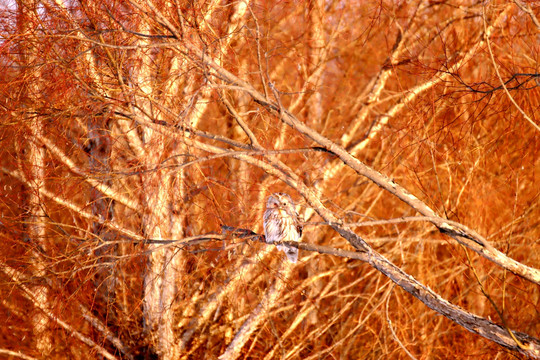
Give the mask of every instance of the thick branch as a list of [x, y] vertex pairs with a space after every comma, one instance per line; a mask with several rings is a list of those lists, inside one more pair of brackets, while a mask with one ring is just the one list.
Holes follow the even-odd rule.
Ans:
[[[499, 251], [479, 244], [479, 242], [470, 240], [471, 234], [465, 236], [457, 236], [463, 232], [448, 224], [445, 219], [441, 218], [428, 206], [401, 186], [386, 176], [371, 168], [350, 154], [343, 148], [317, 132], [306, 125], [286, 110], [280, 109], [279, 105], [268, 99], [249, 84], [216, 64], [207, 57], [203, 56], [202, 52], [192, 45], [187, 43], [188, 55], [212, 69], [218, 77], [231, 84], [243, 89], [247, 93], [256, 101], [278, 116], [282, 121], [319, 144], [337, 156], [348, 166], [360, 175], [366, 177], [410, 206], [424, 216], [434, 219], [440, 219], [440, 221], [432, 221], [441, 231], [449, 234], [452, 238], [503, 268], [532, 282], [540, 285], [540, 271], [515, 261]], [[314, 209], [318, 208], [306, 198]]]

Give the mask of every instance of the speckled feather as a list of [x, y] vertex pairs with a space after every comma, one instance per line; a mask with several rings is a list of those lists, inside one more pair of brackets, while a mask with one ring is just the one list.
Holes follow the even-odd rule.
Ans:
[[[299, 241], [302, 233], [302, 227], [299, 221], [299, 216], [295, 209], [293, 201], [288, 194], [282, 193], [274, 193], [268, 198], [264, 215], [264, 229], [267, 244], [282, 241]], [[296, 263], [298, 256], [298, 249], [278, 244], [277, 248], [285, 252], [289, 261]]]

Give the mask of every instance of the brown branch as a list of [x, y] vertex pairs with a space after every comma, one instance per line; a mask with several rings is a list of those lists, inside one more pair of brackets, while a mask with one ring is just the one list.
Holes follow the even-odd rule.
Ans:
[[[527, 121], [538, 131], [540, 131], [540, 126], [533, 121], [517, 103], [513, 97], [510, 93], [500, 73], [499, 68], [496, 63], [491, 46], [491, 42], [488, 36], [486, 34], [485, 39], [492, 64], [494, 68], [498, 78], [507, 96], [518, 111], [522, 114], [526, 121]], [[485, 4], [483, 10], [483, 15], [484, 33], [487, 33], [487, 21], [485, 13]], [[518, 4], [517, 0], [515, 4]]]
[[[263, 167], [265, 171], [279, 178], [297, 190], [324, 220], [330, 223], [333, 228], [363, 254], [357, 255], [391, 279], [397, 284], [430, 307], [469, 330], [501, 345], [533, 357], [540, 357], [540, 342], [526, 334], [518, 335], [523, 337], [524, 343], [532, 345], [526, 350], [521, 349], [506, 332], [503, 328], [485, 319], [473, 315], [449, 303], [373, 250], [366, 242], [339, 221], [332, 213], [327, 210], [314, 193], [291, 172], [283, 176], [263, 162], [241, 155], [238, 159]], [[451, 234], [451, 237], [502, 267], [533, 282], [540, 284], [540, 272], [536, 269], [528, 267], [510, 258], [496, 250], [495, 251], [468, 238], [472, 234], [464, 234], [462, 229], [452, 226], [448, 221], [437, 216], [435, 212], [424, 203], [395, 182], [356, 159], [344, 149], [305, 125], [286, 110], [282, 111], [278, 105], [269, 100], [247, 83], [203, 56], [200, 50], [190, 44], [186, 44], [190, 58], [198, 59], [233, 86], [239, 86], [256, 101], [278, 116], [282, 121], [338, 156], [342, 161], [360, 175], [364, 176], [391, 193], [425, 216], [436, 219], [431, 222], [442, 231]], [[209, 149], [207, 145], [197, 144], [203, 147]]]
[[218, 360], [233, 360], [238, 357], [243, 347], [251, 335], [264, 319], [266, 318], [268, 311], [272, 309], [276, 304], [278, 300], [286, 289], [286, 285], [292, 273], [293, 265], [287, 261], [282, 261], [274, 283], [265, 293], [262, 299], [257, 306], [251, 313], [248, 319], [243, 324], [236, 334], [232, 342], [227, 347], [227, 348], [223, 354], [219, 356]]
[[[450, 303], [428, 287], [420, 283], [381, 255], [375, 252], [351, 251], [303, 242], [287, 241], [270, 245], [274, 246], [283, 244], [307, 251], [336, 256], [366, 262], [386, 275], [397, 284], [430, 308], [471, 331], [512, 350], [517, 351], [534, 358], [540, 358], [540, 340], [523, 333], [504, 328], [486, 319], [473, 314], [457, 306]], [[233, 354], [238, 350], [237, 345], [240, 339], [245, 339], [245, 335], [242, 331], [237, 341], [226, 354], [222, 355], [224, 359], [234, 358]], [[253, 239], [264, 242], [264, 236], [255, 234], [251, 230], [246, 230]], [[184, 345], [190, 339], [194, 331], [190, 331], [184, 335]], [[253, 322], [260, 322], [258, 310], [253, 315]], [[231, 232], [241, 237], [247, 236], [242, 232]], [[267, 296], [273, 297], [275, 293], [271, 292]], [[515, 336], [519, 343], [513, 340]], [[230, 230], [235, 228], [225, 227]]]
[[409, 293], [421, 301], [427, 306], [433, 310], [441, 314], [472, 332], [507, 348], [533, 358], [540, 359], [540, 340], [525, 333], [517, 332], [512, 331], [513, 335], [523, 344], [523, 347], [516, 343], [505, 328], [479, 316], [473, 314], [447, 301], [428, 287], [422, 284], [385, 258], [376, 252], [369, 253], [365, 252], [354, 252], [301, 242], [284, 242], [284, 244], [308, 251], [315, 251], [320, 253], [360, 260], [368, 263], [380, 271]]
[[48, 305], [38, 301], [38, 296], [35, 294], [25, 285], [20, 272], [5, 263], [1, 263], [2, 271], [12, 279], [13, 283], [17, 285], [22, 291], [23, 296], [31, 302], [35, 307], [39, 309], [50, 319], [55, 322], [63, 328], [70, 334], [106, 358], [112, 360], [118, 359], [114, 355], [109, 352], [103, 347], [95, 342], [90, 338], [80, 332], [51, 311], [47, 306]]
[[[185, 45], [192, 57], [196, 58], [210, 68], [223, 79], [232, 85], [240, 87], [256, 101], [272, 112], [285, 123], [310, 138], [321, 146], [339, 157], [341, 161], [360, 175], [366, 177], [410, 206], [421, 214], [432, 219], [441, 219], [432, 223], [442, 231], [450, 233], [452, 238], [503, 268], [536, 284], [540, 284], [540, 270], [519, 263], [497, 250], [487, 248], [463, 236], [457, 236], [461, 231], [450, 225], [446, 219], [441, 218], [428, 206], [401, 186], [386, 176], [371, 168], [350, 154], [342, 147], [331, 141], [300, 121], [292, 114], [286, 110], [280, 111], [279, 105], [266, 98], [249, 84], [216, 64], [211, 59], [203, 56], [200, 50], [190, 44]], [[321, 208], [316, 205], [319, 201], [305, 195], [306, 200], [316, 210]], [[353, 245], [358, 247], [363, 240]]]
[[26, 360], [36, 360], [38, 359], [21, 353], [19, 352], [6, 349], [0, 349], [0, 354], [4, 354], [8, 356], [13, 356]]
[[536, 27], [540, 30], [540, 21], [533, 11], [530, 5], [520, 0], [514, 0], [514, 3], [523, 11], [528, 14], [531, 19]]
[[69, 170], [83, 178], [87, 183], [101, 192], [106, 196], [124, 205], [130, 209], [138, 211], [142, 208], [137, 201], [130, 197], [127, 197], [116, 191], [105, 183], [91, 177], [76, 165], [73, 160], [69, 157], [50, 140], [44, 136], [36, 136], [36, 139], [43, 143], [49, 151], [57, 157]]
[[[128, 229], [119, 226], [116, 222], [110, 221], [106, 221], [88, 211], [84, 210], [84, 207], [80, 206], [53, 193], [43, 187], [38, 189], [40, 195], [48, 198], [60, 205], [72, 211], [85, 218], [108, 227], [113, 230], [117, 231], [121, 234], [136, 239], [143, 239], [143, 237]], [[28, 184], [28, 180], [19, 172], [2, 167], [0, 170], [25, 184]]]

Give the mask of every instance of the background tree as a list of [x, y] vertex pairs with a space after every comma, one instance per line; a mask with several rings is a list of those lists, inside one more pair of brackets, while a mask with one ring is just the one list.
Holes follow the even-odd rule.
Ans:
[[[222, 358], [445, 358], [449, 355], [490, 359], [523, 356], [540, 358], [538, 307], [540, 276], [538, 205], [539, 136], [538, 9], [524, 2], [337, 2], [275, 3], [244, 1], [175, 2], [147, 0], [121, 2], [24, 0], [2, 4], [1, 81], [1, 180], [2, 291], [0, 353], [15, 358]], [[260, 241], [265, 198], [280, 190], [296, 200], [305, 222], [299, 262], [291, 265], [275, 247]]]

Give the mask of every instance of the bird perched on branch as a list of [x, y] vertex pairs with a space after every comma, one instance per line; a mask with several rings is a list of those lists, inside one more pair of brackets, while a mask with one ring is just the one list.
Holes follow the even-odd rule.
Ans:
[[[266, 210], [264, 214], [264, 230], [267, 243], [271, 243], [283, 241], [299, 241], [302, 233], [302, 225], [300, 224], [299, 215], [295, 209], [294, 204], [290, 196], [284, 193], [275, 193], [269, 196], [266, 205]], [[277, 248], [285, 252], [289, 261], [296, 263], [298, 256], [298, 249], [285, 245], [277, 245]]]

